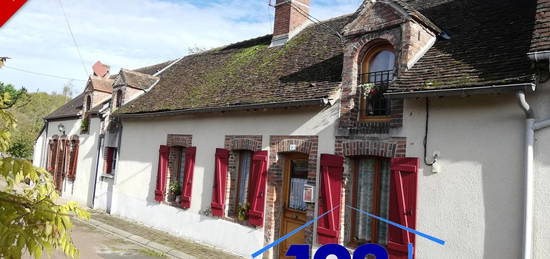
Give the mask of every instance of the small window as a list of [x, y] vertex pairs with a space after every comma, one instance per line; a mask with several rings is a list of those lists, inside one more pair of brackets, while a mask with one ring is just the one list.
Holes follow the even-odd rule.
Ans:
[[[359, 209], [387, 219], [389, 212], [390, 171], [388, 159], [372, 157], [363, 157], [354, 161], [352, 180], [353, 185], [352, 190], [352, 206]], [[364, 214], [352, 211], [351, 226], [352, 224], [351, 233], [352, 243], [358, 245], [366, 243], [378, 243], [384, 245], [387, 243], [387, 224], [372, 218]]]
[[91, 96], [88, 95], [86, 98], [85, 107], [85, 112], [90, 111], [91, 107]]
[[238, 152], [239, 161], [238, 165], [237, 186], [236, 192], [237, 196], [236, 203], [236, 216], [238, 216], [240, 210], [242, 210], [247, 207], [248, 199], [248, 191], [250, 175], [251, 168], [252, 152], [244, 150]]
[[307, 208], [307, 206], [303, 199], [303, 194], [306, 183], [307, 185], [308, 165], [308, 160], [292, 160], [290, 166], [290, 183], [289, 195], [287, 203], [289, 208], [294, 210], [305, 211]]
[[115, 172], [117, 161], [117, 148], [111, 147], [107, 147], [106, 149], [105, 160], [104, 173], [107, 174], [111, 175]]
[[395, 61], [396, 57], [392, 46], [389, 44], [385, 44], [377, 45], [368, 50], [362, 61], [359, 82], [361, 86], [361, 92], [360, 113], [362, 119], [369, 119], [376, 118], [376, 116], [386, 116], [390, 115], [390, 104], [389, 99], [385, 98], [383, 95], [389, 84], [394, 79], [395, 69]]
[[183, 185], [185, 174], [185, 150], [184, 148], [180, 148], [179, 150], [178, 148], [178, 164], [177, 177], [176, 177], [178, 185], [179, 185], [181, 189], [182, 184]]
[[116, 93], [116, 99], [115, 108], [121, 107], [123, 103], [123, 94], [122, 90], [118, 90]]

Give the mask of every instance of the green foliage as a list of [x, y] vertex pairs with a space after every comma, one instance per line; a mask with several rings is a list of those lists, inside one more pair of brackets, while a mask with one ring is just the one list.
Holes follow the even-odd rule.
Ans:
[[169, 186], [169, 191], [174, 194], [176, 195], [180, 195], [181, 193], [181, 187], [179, 182], [172, 182]]
[[81, 133], [87, 133], [89, 129], [90, 118], [87, 116], [83, 118], [82, 117], [80, 128]]
[[[41, 258], [44, 252], [49, 255], [55, 249], [61, 250], [68, 256], [72, 258], [78, 257], [78, 251], [71, 240], [71, 215], [81, 218], [89, 218], [89, 214], [86, 210], [82, 209], [74, 202], [69, 202], [63, 205], [58, 204], [59, 195], [55, 189], [51, 175], [45, 169], [34, 167], [28, 160], [11, 157], [0, 156], [0, 258], [21, 258], [25, 251], [35, 258]], [[4, 153], [10, 146], [11, 133], [16, 127], [16, 119], [9, 109], [14, 101], [9, 93], [5, 92], [0, 98], [0, 154]]]
[[10, 131], [11, 136], [10, 141], [10, 146], [7, 150], [7, 153], [14, 157], [31, 159], [32, 157], [35, 139], [44, 125], [43, 118], [67, 102], [68, 98], [61, 95], [50, 95], [46, 93], [27, 93], [24, 89], [18, 90], [12, 85], [8, 84], [4, 84], [0, 82], [0, 97], [7, 93], [10, 97], [10, 101], [4, 102], [4, 105], [10, 106], [9, 110], [14, 116], [17, 121], [17, 126]]
[[247, 220], [248, 218], [248, 212], [250, 208], [250, 204], [247, 202], [243, 203], [245, 204], [239, 204], [238, 209], [238, 220], [243, 221]]

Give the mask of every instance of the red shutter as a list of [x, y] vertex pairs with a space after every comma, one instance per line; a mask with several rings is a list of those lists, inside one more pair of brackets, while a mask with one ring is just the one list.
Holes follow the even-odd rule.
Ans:
[[267, 175], [268, 151], [255, 151], [252, 156], [252, 167], [251, 167], [248, 192], [249, 192], [248, 199], [250, 204], [250, 208], [248, 213], [249, 221], [251, 225], [259, 226], [263, 226], [266, 187]]
[[[340, 205], [343, 174], [343, 157], [329, 154], [321, 154], [321, 188], [319, 192], [319, 215], [327, 212]], [[337, 244], [340, 230], [340, 208], [339, 208], [319, 219], [317, 227], [318, 241], [321, 244]]]
[[182, 188], [181, 207], [184, 208], [189, 208], [191, 203], [192, 189], [192, 184], [194, 171], [196, 151], [196, 147], [187, 147], [185, 150], [185, 158], [184, 179]]
[[57, 157], [58, 149], [58, 140], [56, 139], [55, 138], [52, 142], [51, 150], [50, 163], [48, 170], [49, 171], [53, 173], [55, 173], [54, 172], [56, 168]]
[[110, 147], [107, 147], [105, 151], [106, 151], [106, 153], [104, 161], [104, 173], [107, 174], [111, 174], [112, 172], [113, 156], [114, 148]]
[[225, 198], [226, 184], [226, 178], [228, 165], [229, 151], [224, 149], [216, 149], [215, 160], [215, 174], [214, 179], [212, 199], [211, 206], [213, 216], [223, 217], [224, 213]]
[[46, 167], [47, 171], [52, 172], [53, 170], [52, 162], [54, 149], [54, 143], [51, 139], [48, 144], [48, 151]]
[[69, 159], [70, 159], [68, 174], [70, 179], [74, 180], [76, 178], [76, 174], [78, 158], [79, 146], [79, 142], [77, 141], [73, 141], [73, 143], [71, 143], [72, 147], [72, 151]]
[[[390, 193], [389, 220], [410, 228], [415, 229], [416, 225], [416, 209], [417, 187], [418, 158], [394, 158], [391, 162], [391, 182]], [[415, 244], [415, 235], [399, 228], [389, 225], [388, 228], [388, 243], [387, 248], [391, 259], [404, 259], [408, 258], [408, 243]]]
[[159, 151], [159, 159], [158, 164], [157, 179], [155, 193], [155, 200], [158, 201], [163, 201], [165, 193], [166, 187], [165, 189], [166, 181], [166, 175], [168, 164], [169, 150], [170, 150], [168, 146], [161, 145]]

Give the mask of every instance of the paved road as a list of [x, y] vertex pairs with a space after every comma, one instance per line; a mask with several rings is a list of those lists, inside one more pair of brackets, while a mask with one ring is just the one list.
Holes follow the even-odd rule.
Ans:
[[[146, 259], [150, 259], [162, 257], [162, 255], [138, 245], [120, 238], [119, 237], [103, 231], [89, 225], [73, 220], [74, 225], [73, 232], [73, 241], [78, 249], [80, 250], [80, 258], [85, 259], [114, 259], [125, 258]], [[68, 258], [62, 252], [56, 251], [51, 257], [55, 259], [64, 259]], [[30, 256], [26, 256], [25, 259], [30, 259]]]

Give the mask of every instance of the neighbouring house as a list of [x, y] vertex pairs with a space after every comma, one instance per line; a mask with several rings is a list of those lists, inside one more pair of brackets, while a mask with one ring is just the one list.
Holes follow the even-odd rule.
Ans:
[[[276, 0], [273, 34], [251, 39], [141, 69], [120, 71], [110, 76], [108, 67], [98, 62], [83, 94], [45, 118], [47, 125], [36, 143], [34, 163], [50, 170], [63, 196], [172, 234], [202, 242], [245, 257], [325, 212], [333, 211], [262, 255], [266, 258], [283, 258], [290, 244], [309, 244], [315, 252], [322, 244], [339, 243], [352, 250], [364, 243], [379, 243], [387, 248], [391, 258], [407, 258], [408, 243], [414, 244], [414, 258], [550, 258], [550, 204], [546, 199], [550, 194], [550, 158], [544, 155], [550, 140], [549, 117], [550, 1], [476, 0], [396, 0], [364, 1], [355, 13], [312, 24], [308, 18], [310, 0]], [[446, 240], [443, 246], [356, 212], [354, 207]]]

